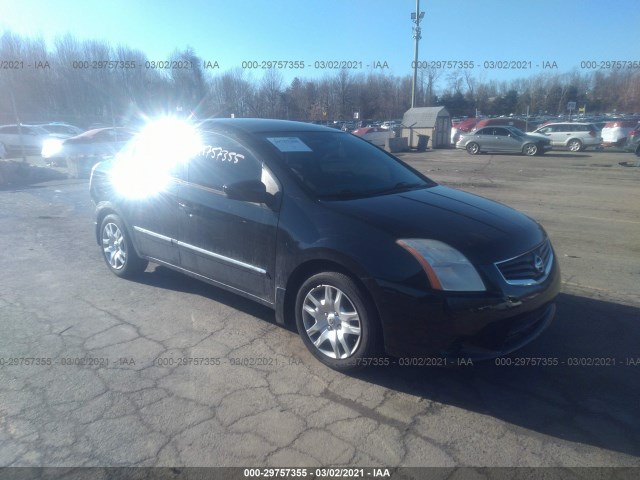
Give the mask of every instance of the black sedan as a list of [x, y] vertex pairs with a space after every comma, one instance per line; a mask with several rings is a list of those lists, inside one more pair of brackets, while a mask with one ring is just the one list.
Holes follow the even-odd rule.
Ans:
[[546, 230], [531, 218], [508, 207], [483, 198], [436, 184], [392, 155], [353, 135], [312, 124], [262, 119], [221, 119], [204, 122], [197, 131], [176, 123], [166, 131], [161, 128], [144, 130], [116, 158], [99, 163], [92, 172], [90, 192], [97, 209], [96, 237], [109, 270], [124, 278], [143, 272], [150, 260], [274, 308], [278, 324], [295, 323], [305, 345], [318, 359], [334, 369], [345, 370], [379, 362], [383, 352], [395, 356], [432, 354], [436, 358], [491, 358], [511, 352], [536, 338], [553, 320], [561, 274]]

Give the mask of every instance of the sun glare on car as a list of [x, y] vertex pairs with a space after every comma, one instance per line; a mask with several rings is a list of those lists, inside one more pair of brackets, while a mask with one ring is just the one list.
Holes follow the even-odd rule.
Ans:
[[198, 132], [195, 126], [183, 120], [170, 117], [165, 117], [148, 123], [118, 155], [114, 161], [111, 175], [114, 186], [121, 195], [132, 198], [141, 198], [154, 195], [166, 189], [170, 181], [173, 172], [178, 165], [186, 161], [202, 149], [202, 143]]

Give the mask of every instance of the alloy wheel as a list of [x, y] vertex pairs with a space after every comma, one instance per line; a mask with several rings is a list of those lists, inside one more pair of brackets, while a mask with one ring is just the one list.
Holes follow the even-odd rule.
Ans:
[[356, 351], [360, 344], [362, 332], [360, 317], [351, 299], [341, 290], [334, 286], [328, 285], [318, 285], [310, 290], [306, 295], [302, 305], [302, 315], [304, 327], [307, 336], [318, 351], [327, 357], [335, 359], [343, 359], [351, 357]]
[[103, 229], [102, 238], [103, 251], [107, 261], [112, 268], [116, 270], [122, 269], [126, 264], [127, 258], [126, 243], [123, 235], [118, 226], [114, 223], [106, 223]]

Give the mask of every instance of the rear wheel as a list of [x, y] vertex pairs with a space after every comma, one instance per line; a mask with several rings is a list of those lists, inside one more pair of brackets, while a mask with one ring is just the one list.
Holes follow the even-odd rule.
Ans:
[[103, 257], [110, 270], [116, 275], [125, 278], [132, 277], [143, 272], [148, 265], [148, 261], [143, 259], [138, 256], [134, 249], [124, 224], [119, 216], [114, 214], [110, 214], [105, 217], [101, 225], [101, 238]]
[[295, 310], [296, 322], [299, 333], [305, 345], [316, 358], [329, 367], [341, 371], [354, 370], [372, 363], [371, 359], [379, 352], [378, 343], [379, 328], [377, 315], [373, 304], [350, 277], [338, 272], [323, 272], [310, 277], [300, 288], [297, 295]]
[[529, 156], [534, 156], [538, 154], [539, 150], [537, 145], [532, 143], [528, 143], [530, 144], [526, 144], [523, 148], [523, 153]]
[[571, 139], [567, 144], [570, 151], [574, 152], [578, 152], [582, 150], [583, 148], [582, 142], [578, 139]]
[[479, 145], [477, 143], [473, 142], [470, 142], [466, 147], [467, 152], [472, 155], [479, 153], [480, 149]]

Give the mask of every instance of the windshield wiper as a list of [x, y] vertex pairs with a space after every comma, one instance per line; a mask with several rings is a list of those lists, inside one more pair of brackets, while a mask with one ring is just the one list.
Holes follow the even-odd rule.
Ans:
[[367, 194], [362, 192], [355, 192], [349, 189], [345, 189], [338, 192], [320, 195], [319, 198], [323, 200], [339, 199], [348, 198], [357, 198], [367, 196]]
[[422, 182], [418, 183], [398, 182], [392, 187], [387, 188], [370, 192], [370, 195], [379, 195], [402, 192], [416, 189], [420, 188], [424, 188], [430, 186], [427, 184]]
[[397, 182], [394, 186], [377, 190], [355, 192], [349, 189], [342, 190], [338, 192], [321, 195], [319, 198], [325, 200], [340, 199], [363, 198], [393, 193], [397, 193], [427, 187], [430, 185], [426, 183], [419, 183]]

